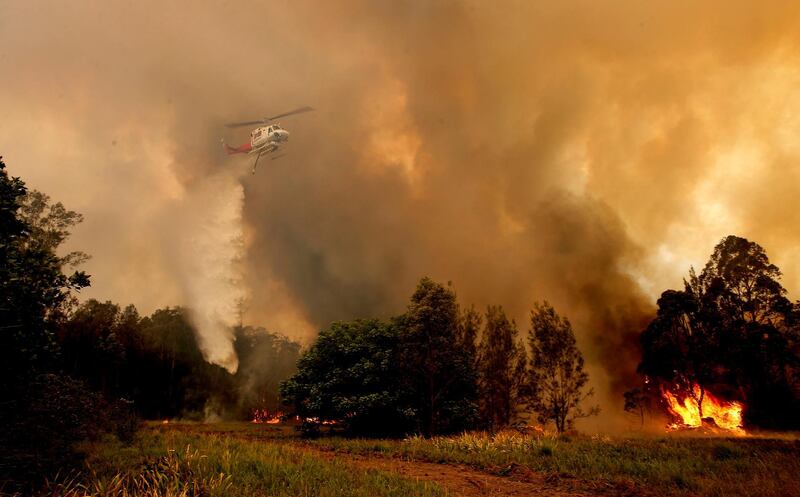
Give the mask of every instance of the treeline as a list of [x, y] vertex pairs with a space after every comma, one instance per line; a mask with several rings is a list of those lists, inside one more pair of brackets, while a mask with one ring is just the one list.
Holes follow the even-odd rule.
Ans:
[[577, 418], [597, 413], [597, 408], [582, 410], [582, 402], [593, 393], [586, 389], [588, 378], [570, 323], [546, 303], [536, 305], [532, 311], [526, 347], [513, 320], [509, 319], [501, 307], [489, 306], [483, 316], [473, 308], [461, 309], [452, 288], [423, 277], [412, 296], [406, 312], [388, 320], [367, 319], [333, 323], [300, 358], [297, 374], [283, 384], [282, 391], [287, 403], [304, 422], [302, 429], [313, 434], [323, 425], [332, 424], [351, 434], [370, 435], [398, 435], [414, 432], [428, 436], [478, 428], [495, 430], [534, 416], [541, 422], [552, 422], [559, 431], [567, 430]]
[[144, 318], [131, 305], [123, 309], [113, 303], [90, 300], [78, 306], [76, 293], [90, 284], [89, 275], [75, 268], [89, 257], [80, 251], [61, 255], [57, 252], [82, 217], [39, 192], [28, 190], [21, 179], [10, 177], [0, 159], [0, 427], [0, 492], [28, 489], [43, 477], [64, 474], [79, 466], [81, 459], [75, 444], [108, 433], [130, 441], [140, 417], [159, 419], [177, 417], [193, 419], [247, 418], [255, 408], [278, 409], [280, 380], [294, 373], [300, 345], [259, 328], [241, 327], [235, 329], [235, 350], [239, 359], [239, 369], [233, 374], [204, 360], [185, 309], [163, 308]]
[[279, 406], [279, 381], [289, 377], [294, 371], [300, 348], [298, 343], [260, 328], [236, 327], [234, 346], [240, 364], [235, 374], [205, 360], [185, 308], [161, 308], [148, 317], [140, 317], [132, 305], [122, 309], [115, 304], [88, 300], [73, 311], [59, 328], [56, 335], [65, 372], [87, 382], [89, 386], [111, 398], [125, 399], [136, 413], [146, 419], [178, 418], [199, 420], [218, 419], [249, 419], [255, 409], [276, 410]]
[[662, 390], [667, 389], [693, 398], [699, 404], [702, 418], [702, 401], [707, 391], [722, 399], [743, 402], [745, 426], [775, 429], [800, 429], [800, 302], [791, 303], [781, 282], [781, 270], [770, 262], [765, 251], [759, 244], [737, 236], [727, 236], [716, 246], [708, 262], [698, 275], [692, 268], [682, 290], [667, 290], [659, 297], [657, 316], [641, 334], [642, 360], [638, 368], [643, 380], [642, 385], [625, 393], [625, 408], [643, 418], [647, 412], [662, 410]]

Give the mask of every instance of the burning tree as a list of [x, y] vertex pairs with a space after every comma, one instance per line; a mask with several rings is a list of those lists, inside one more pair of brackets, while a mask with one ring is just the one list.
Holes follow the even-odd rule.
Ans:
[[[692, 268], [682, 291], [666, 290], [659, 299], [657, 316], [641, 335], [643, 357], [637, 371], [648, 379], [647, 388], [650, 394], [660, 398], [668, 411], [688, 425], [697, 425], [691, 419], [713, 419], [717, 426], [728, 422], [708, 414], [720, 409], [742, 409], [746, 402], [745, 418], [750, 422], [762, 426], [787, 427], [795, 422], [800, 411], [799, 392], [792, 388], [791, 378], [798, 370], [798, 357], [793, 351], [797, 344], [792, 307], [780, 282], [781, 273], [758, 244], [736, 236], [728, 236], [717, 245], [709, 261], [698, 276]], [[682, 409], [696, 409], [696, 415], [686, 416], [676, 415]]]

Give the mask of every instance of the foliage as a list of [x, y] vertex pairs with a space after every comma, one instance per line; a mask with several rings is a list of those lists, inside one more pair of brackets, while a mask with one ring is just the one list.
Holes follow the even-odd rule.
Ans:
[[[25, 184], [17, 178], [10, 178], [5, 170], [5, 165], [0, 159], [0, 231], [0, 317], [0, 366], [4, 383], [17, 384], [20, 375], [30, 377], [38, 369], [52, 367], [56, 359], [56, 347], [53, 340], [53, 325], [69, 309], [71, 292], [89, 286], [89, 277], [83, 272], [75, 272], [69, 277], [62, 272], [62, 259], [55, 254], [56, 245], [36, 243], [37, 229], [19, 215], [26, 198]], [[62, 242], [67, 236], [66, 228], [72, 225], [69, 220], [62, 220]]]
[[[407, 405], [408, 401], [401, 386], [402, 371], [398, 366], [399, 335], [393, 326], [373, 319], [333, 323], [330, 328], [321, 332], [312, 347], [303, 354], [298, 363], [298, 372], [282, 385], [282, 393], [293, 405], [295, 413], [302, 418], [314, 418], [317, 423], [333, 421], [341, 423], [349, 432], [363, 434], [401, 434], [410, 428], [411, 413]], [[314, 429], [316, 423], [306, 425], [306, 429]]]
[[[70, 234], [70, 229], [83, 221], [83, 216], [75, 211], [67, 210], [61, 202], [50, 203], [50, 197], [43, 193], [36, 190], [30, 190], [23, 198], [17, 215], [27, 226], [28, 236], [25, 242], [29, 249], [47, 251], [54, 253], [68, 238]], [[89, 255], [79, 251], [73, 251], [59, 258], [62, 266], [76, 267], [89, 259]]]
[[130, 438], [137, 424], [126, 405], [107, 401], [99, 394], [86, 387], [83, 383], [66, 376], [51, 374], [40, 374], [27, 384], [27, 394], [15, 401], [15, 410], [25, 416], [11, 416], [5, 426], [0, 463], [3, 467], [2, 477], [10, 478], [19, 483], [34, 481], [41, 476], [67, 470], [80, 462], [80, 458], [75, 449], [75, 444], [86, 439], [95, 438], [105, 432], [112, 431], [124, 438]]
[[530, 405], [541, 423], [553, 421], [559, 433], [571, 427], [575, 419], [598, 414], [600, 408], [594, 407], [584, 412], [581, 406], [582, 401], [593, 394], [593, 390], [584, 391], [589, 376], [584, 369], [584, 359], [577, 346], [570, 322], [557, 314], [554, 308], [546, 302], [542, 304], [537, 303], [531, 313], [531, 329], [528, 336], [529, 346], [531, 353], [531, 367], [529, 371]]
[[523, 344], [518, 338], [518, 331], [515, 323], [509, 320], [501, 306], [489, 306], [486, 313], [486, 320], [479, 349], [478, 364], [481, 420], [493, 431], [509, 425], [514, 419], [518, 408], [521, 403], [527, 367], [527, 355]]
[[624, 410], [628, 413], [632, 414], [638, 417], [640, 422], [640, 427], [644, 427], [644, 423], [645, 413], [648, 409], [649, 405], [648, 398], [645, 394], [643, 388], [637, 387], [623, 393], [624, 401]]
[[[282, 391], [287, 401], [302, 418], [336, 422], [352, 433], [397, 434], [419, 431], [429, 436], [436, 433], [457, 431], [472, 426], [476, 418], [475, 328], [473, 315], [461, 316], [453, 291], [424, 277], [413, 295], [407, 312], [388, 323], [373, 319], [334, 323], [329, 329], [321, 332], [313, 346], [303, 354], [298, 364], [298, 373], [283, 385]], [[308, 432], [316, 427], [314, 422], [305, 425]]]
[[[48, 244], [39, 243], [38, 227], [20, 214], [25, 203], [27, 191], [22, 180], [8, 176], [4, 164], [0, 159], [0, 403], [0, 424], [4, 427], [0, 435], [0, 482], [12, 478], [22, 481], [72, 458], [71, 443], [87, 435], [89, 429], [86, 415], [99, 408], [99, 400], [80, 383], [56, 374], [59, 356], [53, 332], [72, 303], [72, 292], [89, 285], [89, 278], [84, 272], [74, 272], [70, 277], [62, 272], [63, 260], [54, 253], [58, 244], [66, 238], [74, 220], [61, 218], [61, 239]], [[55, 398], [68, 404], [54, 403]]]
[[299, 344], [260, 328], [242, 327], [236, 330], [235, 348], [241, 365], [235, 375], [216, 365], [208, 363], [200, 350], [195, 331], [189, 321], [187, 311], [180, 307], [159, 309], [149, 316], [141, 318], [133, 305], [122, 309], [117, 304], [90, 299], [79, 306], [59, 328], [58, 341], [61, 347], [64, 365], [71, 374], [84, 379], [93, 387], [112, 397], [129, 399], [135, 411], [147, 419], [183, 417], [202, 419], [218, 416], [239, 419], [249, 418], [254, 409], [276, 409], [279, 396], [279, 382], [292, 374], [299, 354]]
[[780, 282], [781, 273], [758, 244], [736, 236], [728, 236], [717, 245], [709, 261], [699, 276], [691, 269], [683, 291], [667, 290], [658, 299], [658, 314], [641, 335], [643, 357], [638, 369], [640, 373], [653, 380], [651, 390], [664, 383], [673, 389], [681, 389], [688, 395], [693, 395], [692, 384], [700, 384], [698, 404], [708, 388], [724, 398], [743, 401], [746, 405], [745, 418], [749, 425], [778, 428], [797, 427], [800, 413], [800, 391], [794, 379], [800, 369], [800, 360], [798, 356], [797, 325], [793, 309]]
[[237, 387], [239, 416], [250, 416], [255, 409], [266, 409], [273, 413], [280, 409], [280, 382], [292, 376], [297, 371], [297, 364], [300, 354], [300, 345], [284, 336], [269, 332], [263, 328], [239, 327], [235, 331], [234, 349], [239, 360], [239, 366], [234, 378]]
[[409, 392], [417, 418], [420, 432], [427, 436], [456, 431], [470, 427], [477, 418], [477, 378], [474, 339], [468, 332], [470, 328], [461, 325], [464, 321], [461, 315], [454, 291], [426, 277], [419, 282], [405, 314], [395, 319], [396, 325], [402, 332], [402, 348], [400, 352], [400, 363], [403, 369], [404, 386]]

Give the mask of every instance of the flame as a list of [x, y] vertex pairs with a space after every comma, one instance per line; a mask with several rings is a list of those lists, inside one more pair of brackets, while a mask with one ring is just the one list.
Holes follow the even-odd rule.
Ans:
[[253, 409], [251, 423], [258, 424], [278, 424], [282, 422], [296, 422], [294, 423], [304, 422], [313, 423], [328, 426], [333, 426], [338, 424], [338, 422], [334, 420], [321, 420], [317, 417], [311, 417], [301, 418], [297, 415], [291, 416], [287, 416], [284, 412], [280, 411], [271, 412], [267, 409]]
[[326, 420], [320, 421], [320, 417], [308, 417], [303, 419], [305, 422], [321, 424], [322, 425], [337, 425], [338, 423], [337, 421], [333, 420]]
[[[692, 387], [692, 395], [686, 394], [681, 401], [678, 396], [667, 389], [662, 388], [662, 395], [670, 412], [677, 421], [669, 425], [669, 429], [694, 428], [702, 427], [704, 419], [710, 419], [719, 428], [743, 435], [747, 434], [742, 427], [742, 420], [743, 404], [739, 402], [728, 402], [721, 400], [706, 390], [702, 391], [700, 385], [695, 383]], [[698, 402], [702, 394], [702, 403]]]
[[273, 412], [275, 413], [270, 413], [268, 409], [254, 409], [251, 422], [258, 424], [279, 424], [284, 413], [280, 411]]

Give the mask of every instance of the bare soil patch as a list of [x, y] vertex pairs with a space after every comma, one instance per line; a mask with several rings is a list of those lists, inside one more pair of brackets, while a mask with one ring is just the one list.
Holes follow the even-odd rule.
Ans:
[[582, 480], [566, 474], [547, 475], [535, 472], [522, 466], [513, 464], [506, 468], [498, 468], [498, 475], [462, 465], [414, 461], [377, 455], [367, 456], [324, 450], [307, 446], [300, 446], [292, 444], [295, 448], [327, 460], [343, 461], [359, 469], [367, 470], [371, 469], [399, 474], [408, 478], [434, 483], [458, 496], [469, 497], [505, 496], [512, 497], [535, 496], [547, 497], [626, 496], [651, 496], [656, 494], [631, 486], [595, 481]]

